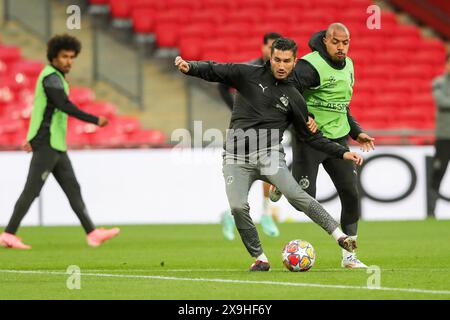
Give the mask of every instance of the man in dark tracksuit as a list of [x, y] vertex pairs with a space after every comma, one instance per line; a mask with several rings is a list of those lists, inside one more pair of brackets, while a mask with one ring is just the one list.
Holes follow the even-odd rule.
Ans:
[[110, 230], [96, 229], [88, 215], [86, 207], [82, 198], [80, 187], [74, 173], [67, 151], [66, 138], [68, 115], [72, 116], [83, 121], [95, 124], [104, 127], [109, 121], [104, 117], [97, 117], [86, 113], [79, 109], [68, 99], [69, 85], [64, 76], [70, 71], [73, 61], [81, 50], [81, 44], [76, 38], [66, 35], [52, 37], [48, 43], [47, 57], [50, 63], [42, 71], [37, 81], [33, 109], [26, 142], [23, 147], [25, 151], [33, 153], [26, 183], [24, 189], [16, 203], [13, 214], [4, 232], [0, 236], [0, 246], [18, 249], [30, 249], [31, 247], [25, 244], [15, 235], [22, 220], [28, 211], [35, 198], [39, 196], [41, 190], [48, 176], [52, 173], [68, 198], [71, 206], [78, 217], [87, 235], [87, 241], [90, 246], [98, 246], [104, 241], [116, 236], [119, 232], [118, 227]]
[[[359, 125], [352, 116], [348, 107], [352, 96], [354, 82], [353, 61], [346, 55], [350, 41], [348, 29], [344, 25], [336, 23], [331, 25], [328, 29], [314, 34], [308, 43], [313, 52], [302, 57], [297, 63], [294, 73], [297, 88], [304, 96], [310, 113], [314, 116], [318, 129], [322, 131], [324, 136], [345, 147], [348, 147], [348, 136], [356, 140], [364, 151], [368, 151], [373, 148], [373, 138], [364, 133]], [[357, 172], [354, 164], [331, 157], [324, 152], [312, 149], [306, 142], [294, 135], [293, 144], [293, 175], [303, 189], [312, 197], [316, 197], [316, 181], [319, 167], [321, 163], [331, 178], [338, 192], [342, 204], [341, 221], [342, 230], [348, 235], [356, 238], [357, 232], [357, 225], [360, 215], [360, 198], [358, 193]], [[356, 254], [343, 250], [342, 266], [348, 268], [367, 268], [364, 264], [356, 258]], [[271, 192], [271, 198], [276, 201], [280, 197], [279, 193]]]
[[358, 154], [350, 152], [344, 147], [323, 137], [319, 131], [312, 135], [307, 126], [307, 109], [304, 99], [292, 83], [290, 76], [295, 65], [297, 49], [295, 42], [289, 39], [282, 38], [274, 41], [270, 63], [263, 66], [257, 66], [245, 64], [219, 64], [207, 61], [201, 62], [188, 62], [179, 57], [174, 61], [180, 72], [212, 82], [221, 82], [233, 87], [238, 91], [235, 101], [229, 129], [226, 136], [223, 167], [227, 197], [242, 240], [251, 256], [256, 258], [249, 271], [268, 271], [270, 266], [262, 248], [256, 228], [249, 214], [248, 193], [253, 181], [260, 180], [269, 182], [278, 187], [288, 200], [297, 210], [302, 211], [329, 233], [343, 248], [352, 251], [356, 248], [356, 241], [350, 238], [341, 231], [338, 224], [319, 203], [302, 190], [289, 171], [284, 159], [285, 155], [281, 143], [283, 132], [292, 122], [298, 134], [315, 148], [322, 150], [337, 158], [343, 158], [361, 165], [362, 159]]
[[432, 167], [431, 185], [429, 198], [428, 215], [430, 216], [434, 216], [435, 212], [436, 203], [439, 198], [439, 191], [441, 183], [447, 169], [450, 158], [450, 54], [447, 54], [446, 61], [446, 66], [444, 74], [434, 79], [432, 84], [433, 94], [437, 109], [436, 120], [436, 131], [435, 154], [433, 158]]
[[[263, 210], [260, 220], [263, 232], [270, 237], [277, 237], [280, 233], [278, 228], [273, 219], [270, 209], [270, 203], [269, 194], [270, 184], [263, 183]], [[263, 43], [261, 49], [262, 56], [258, 58], [245, 63], [249, 64], [262, 66], [266, 64], [270, 59], [272, 45], [275, 40], [283, 37], [279, 34], [274, 32], [268, 32], [263, 37]], [[234, 240], [235, 224], [230, 210], [226, 210], [222, 215], [221, 222], [222, 220], [222, 230], [225, 238], [229, 240]], [[231, 111], [233, 110], [234, 95], [230, 90], [231, 88], [227, 85], [223, 83], [219, 83], [218, 86], [222, 98]]]

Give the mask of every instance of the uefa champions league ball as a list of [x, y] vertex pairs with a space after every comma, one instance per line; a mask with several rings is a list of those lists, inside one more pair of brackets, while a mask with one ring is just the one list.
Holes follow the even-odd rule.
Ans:
[[309, 242], [302, 240], [294, 240], [287, 243], [282, 252], [282, 260], [285, 267], [289, 270], [293, 272], [302, 272], [307, 271], [314, 265], [316, 258], [315, 251], [313, 247]]

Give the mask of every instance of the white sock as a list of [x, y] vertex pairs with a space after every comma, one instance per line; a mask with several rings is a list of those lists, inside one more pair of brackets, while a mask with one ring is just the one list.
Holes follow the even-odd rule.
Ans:
[[268, 259], [264, 253], [261, 254], [261, 255], [256, 258], [256, 260], [261, 260], [259, 261], [266, 262], [267, 264], [268, 260]]
[[269, 215], [271, 214], [269, 209], [270, 207], [270, 199], [265, 197], [264, 196], [263, 205], [263, 215]]
[[332, 233], [332, 237], [337, 241], [342, 237], [344, 237], [347, 235], [343, 233], [339, 227], [335, 229]]

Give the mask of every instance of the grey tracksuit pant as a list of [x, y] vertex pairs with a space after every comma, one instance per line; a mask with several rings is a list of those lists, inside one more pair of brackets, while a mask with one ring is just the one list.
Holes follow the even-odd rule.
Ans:
[[250, 188], [254, 181], [261, 180], [272, 184], [280, 190], [292, 206], [298, 210], [303, 212], [317, 224], [330, 234], [337, 229], [339, 225], [318, 202], [304, 191], [294, 179], [285, 162], [285, 155], [282, 146], [278, 146], [256, 152], [247, 157], [246, 161], [238, 156], [224, 152], [223, 171], [226, 187], [226, 191], [230, 207], [235, 220], [236, 226], [243, 242], [251, 256], [256, 257], [263, 253], [263, 251], [256, 228], [249, 214], [248, 194]]

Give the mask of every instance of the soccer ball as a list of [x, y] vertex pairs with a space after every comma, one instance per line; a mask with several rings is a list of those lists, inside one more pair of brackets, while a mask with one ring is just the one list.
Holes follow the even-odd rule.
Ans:
[[283, 263], [287, 269], [293, 272], [302, 272], [307, 271], [314, 265], [316, 258], [315, 251], [313, 247], [309, 242], [302, 240], [294, 240], [287, 243], [282, 252], [282, 259]]

